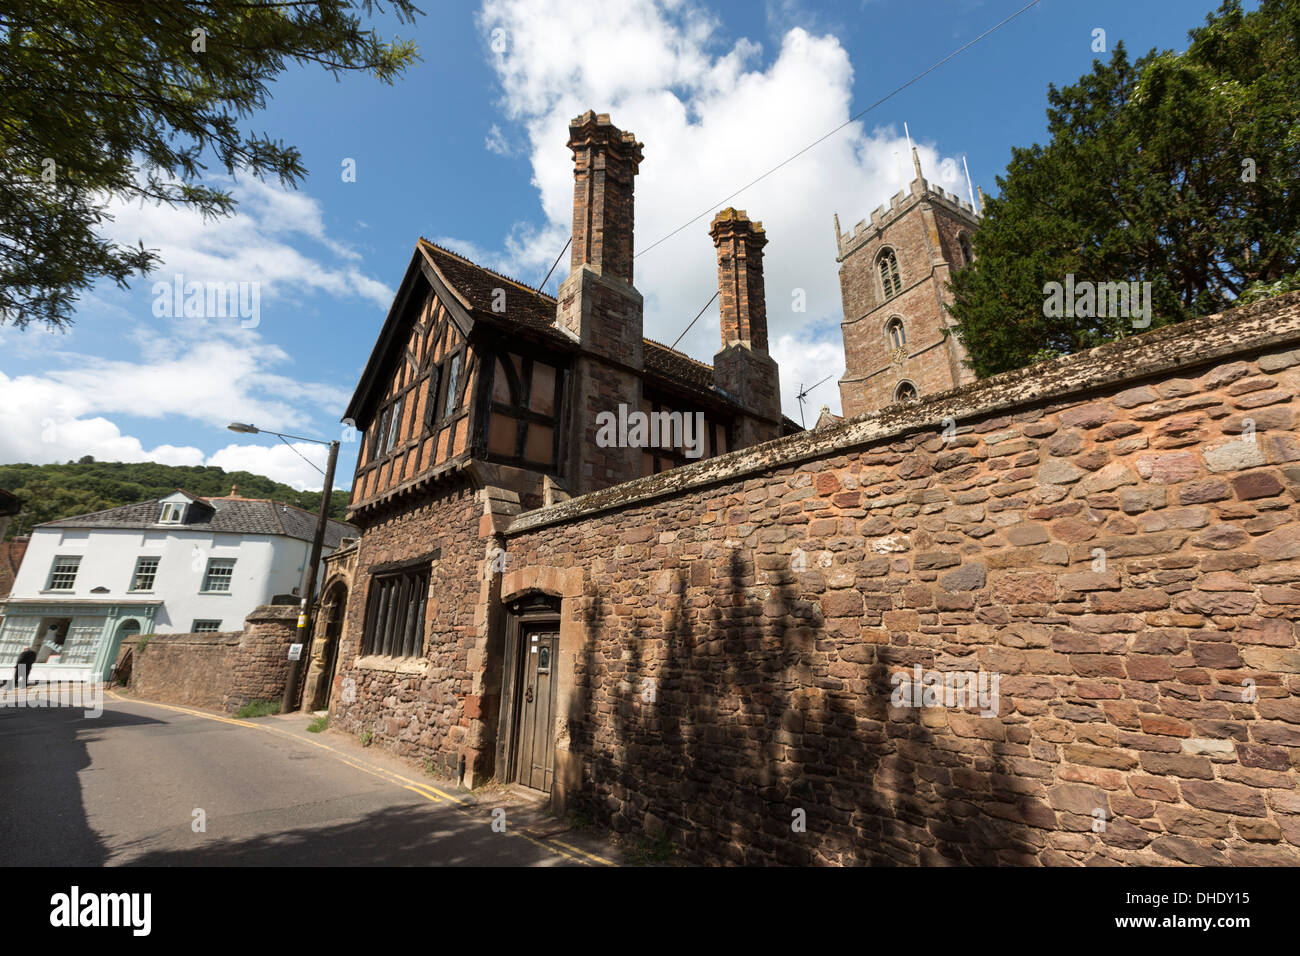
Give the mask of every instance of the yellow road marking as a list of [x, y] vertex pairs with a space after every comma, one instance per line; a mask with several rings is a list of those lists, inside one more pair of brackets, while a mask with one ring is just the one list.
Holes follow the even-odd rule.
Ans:
[[404, 788], [417, 794], [432, 802], [439, 803], [443, 802], [439, 798], [417, 787], [409, 785], [404, 785]]
[[[395, 783], [435, 803], [441, 803], [443, 799], [451, 802], [454, 808], [474, 816], [474, 805], [440, 789], [408, 778], [396, 772], [362, 762], [320, 741], [305, 738], [282, 729], [237, 718], [230, 718], [184, 707], [120, 696], [116, 692], [106, 691], [109, 697], [122, 703], [137, 703], [236, 726], [264, 731], [280, 735], [299, 743], [306, 743], [324, 750], [344, 764], [390, 783]], [[524, 828], [502, 831], [526, 840], [550, 852], [582, 865], [589, 865], [588, 860], [608, 867], [616, 865], [609, 860], [553, 838], [538, 838], [531, 835]]]
[[502, 832], [510, 833], [528, 841], [551, 852], [555, 853], [577, 863], [584, 865], [588, 865], [585, 861], [541, 839], [536, 838], [530, 835], [523, 829], [513, 831], [508, 829]]
[[598, 855], [590, 853], [553, 837], [549, 840], [556, 845], [605, 866], [614, 866], [614, 863]]

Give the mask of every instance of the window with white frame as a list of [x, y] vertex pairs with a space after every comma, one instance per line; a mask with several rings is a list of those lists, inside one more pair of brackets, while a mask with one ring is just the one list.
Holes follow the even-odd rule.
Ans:
[[0, 627], [0, 670], [0, 680], [12, 679], [12, 669], [19, 655], [25, 650], [36, 643], [40, 621], [36, 618], [21, 618], [10, 615]]
[[138, 557], [129, 590], [149, 592], [153, 590], [157, 572], [160, 562], [160, 557]]
[[162, 505], [159, 522], [165, 524], [176, 524], [181, 523], [183, 518], [185, 507], [183, 503], [171, 502], [167, 502]]
[[191, 629], [191, 633], [214, 633], [220, 631], [221, 621], [208, 619], [194, 619]]
[[73, 590], [81, 558], [77, 556], [57, 556], [53, 562], [48, 583], [47, 590], [68, 591]]
[[202, 592], [230, 592], [235, 559], [227, 559], [211, 558], [208, 562], [202, 585]]
[[103, 636], [104, 622], [103, 618], [75, 618], [72, 622], [60, 653], [59, 662], [65, 664], [88, 664], [93, 662]]

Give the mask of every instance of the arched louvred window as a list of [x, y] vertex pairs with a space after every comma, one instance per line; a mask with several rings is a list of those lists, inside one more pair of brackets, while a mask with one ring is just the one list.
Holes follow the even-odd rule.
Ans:
[[889, 347], [894, 350], [906, 348], [907, 343], [905, 330], [902, 318], [898, 316], [892, 316], [887, 324], [886, 328]]
[[885, 300], [889, 300], [901, 292], [902, 286], [900, 273], [896, 256], [892, 249], [886, 249], [878, 257], [878, 268]]
[[962, 260], [961, 265], [963, 266], [970, 265], [973, 261], [973, 255], [968, 234], [964, 232], [958, 233], [958, 244]]
[[895, 389], [894, 398], [895, 404], [909, 404], [917, 401], [918, 395], [916, 386], [912, 382], [904, 381], [899, 384]]

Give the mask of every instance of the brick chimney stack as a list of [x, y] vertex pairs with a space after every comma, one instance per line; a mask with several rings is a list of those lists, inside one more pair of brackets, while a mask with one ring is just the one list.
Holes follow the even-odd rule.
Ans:
[[637, 142], [634, 135], [620, 130], [610, 122], [609, 115], [587, 112], [571, 120], [568, 146], [574, 153], [575, 169], [571, 271], [587, 265], [603, 276], [617, 278], [631, 285], [633, 276], [634, 182], [642, 157], [643, 144]]
[[768, 349], [762, 251], [767, 241], [761, 222], [750, 220], [744, 211], [729, 208], [717, 214], [709, 229], [717, 252], [722, 345], [724, 349], [733, 344], [742, 344], [765, 355]]
[[761, 222], [750, 220], [744, 211], [728, 208], [719, 213], [711, 223], [710, 232], [717, 252], [722, 348], [714, 357], [714, 385], [742, 406], [747, 412], [738, 417], [735, 428], [734, 446], [744, 447], [779, 437], [782, 423], [778, 367], [769, 355], [762, 250], [767, 241]]
[[580, 494], [643, 476], [642, 450], [637, 447], [601, 447], [596, 438], [601, 414], [641, 408], [644, 361], [643, 298], [632, 285], [633, 271], [634, 180], [642, 160], [642, 147], [633, 134], [614, 127], [608, 115], [589, 111], [571, 120], [568, 145], [573, 152], [575, 165], [571, 271], [557, 291], [556, 324], [581, 347], [572, 364], [572, 408], [580, 439], [569, 443], [565, 471], [569, 478], [567, 493]]

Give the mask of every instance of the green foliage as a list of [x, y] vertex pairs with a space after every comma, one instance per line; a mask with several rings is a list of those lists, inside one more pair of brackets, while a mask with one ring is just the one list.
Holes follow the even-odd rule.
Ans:
[[322, 716], [311, 721], [307, 727], [307, 732], [319, 733], [327, 729], [329, 721], [328, 716]]
[[1131, 64], [1121, 43], [1107, 63], [1095, 62], [1092, 72], [1065, 89], [1048, 88], [1049, 145], [1014, 149], [998, 197], [987, 200], [984, 219], [974, 239], [977, 262], [954, 275], [955, 314], [975, 372], [981, 376], [1024, 366], [1037, 356], [1070, 354], [1135, 331], [1130, 318], [1085, 318], [1044, 315], [1045, 284], [1073, 274], [1077, 282], [1151, 282], [1152, 328], [1224, 309], [1252, 288], [1267, 288], [1300, 270], [1300, 190], [1295, 189], [1300, 160], [1300, 0], [1263, 0], [1258, 11], [1244, 14], [1238, 0], [1230, 0], [1192, 32], [1187, 52], [1153, 51]]
[[360, 741], [363, 747], [369, 747], [373, 741], [373, 732], [369, 729], [365, 729], [360, 736]]
[[281, 702], [277, 701], [257, 700], [252, 700], [245, 703], [235, 714], [236, 718], [257, 718], [280, 713]]
[[[179, 488], [199, 496], [224, 496], [237, 484], [240, 497], [271, 498], [318, 513], [321, 492], [301, 492], [279, 482], [243, 471], [229, 472], [214, 466], [173, 466], [150, 463], [96, 462], [88, 455], [76, 463], [39, 465], [27, 464], [0, 465], [0, 487], [22, 498], [22, 509], [11, 523], [7, 536], [28, 532], [36, 524], [166, 496]], [[343, 519], [350, 493], [334, 489], [329, 510], [330, 517]]]
[[[121, 246], [101, 238], [98, 229], [111, 199], [150, 201], [197, 209], [206, 217], [230, 215], [236, 205], [231, 194], [202, 182], [208, 163], [294, 186], [307, 174], [296, 148], [241, 127], [266, 104], [270, 83], [291, 64], [321, 67], [338, 77], [345, 72], [369, 72], [388, 85], [418, 58], [413, 41], [382, 42], [354, 11], [386, 13], [378, 0], [326, 0], [265, 2], [244, 0], [189, 0], [106, 2], [95, 0], [0, 0], [0, 241], [0, 322], [22, 327], [35, 320], [57, 328], [69, 324], [78, 295], [103, 276], [125, 287], [129, 278], [157, 266], [160, 257], [143, 246]], [[411, 0], [390, 0], [397, 21], [411, 24], [420, 11]]]
[[1272, 282], [1267, 282], [1260, 280], [1247, 287], [1240, 296], [1238, 301], [1243, 304], [1269, 298], [1290, 292], [1300, 290], [1300, 271]]
[[137, 643], [135, 649], [136, 653], [142, 656], [146, 654], [148, 646], [153, 635], [144, 635]]

